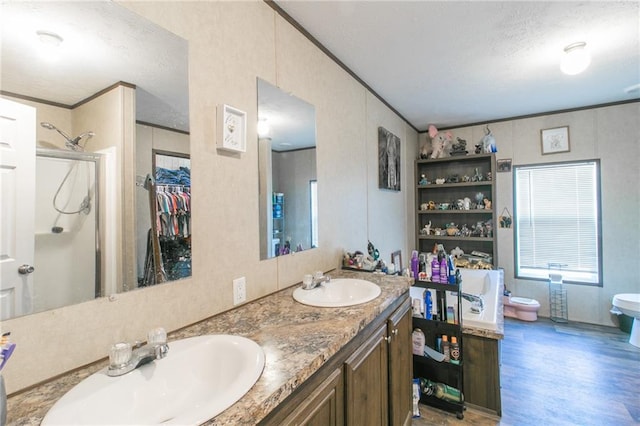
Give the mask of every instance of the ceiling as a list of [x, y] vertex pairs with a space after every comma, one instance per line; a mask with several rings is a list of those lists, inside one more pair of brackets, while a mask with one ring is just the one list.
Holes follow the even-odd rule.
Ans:
[[[382, 1], [295, 1], [277, 0], [275, 4], [286, 12], [373, 91], [420, 132], [430, 124], [447, 127], [640, 98], [640, 88], [625, 93], [626, 88], [640, 85], [640, 2], [588, 2]], [[2, 2], [1, 90], [72, 105], [121, 80], [137, 86], [137, 120], [188, 131], [188, 83], [187, 42], [111, 1], [79, 2]], [[38, 62], [27, 43], [39, 28], [59, 33], [73, 51], [54, 64]], [[559, 71], [559, 62], [564, 46], [576, 41], [586, 41], [592, 53], [592, 65], [582, 74], [568, 77]]]
[[[136, 120], [185, 131], [189, 130], [188, 111], [188, 44], [185, 40], [111, 1], [4, 1], [0, 4], [1, 40], [1, 86], [2, 91], [68, 106], [72, 106], [121, 81], [136, 85]], [[44, 59], [41, 53], [44, 44], [40, 42], [37, 31], [55, 33], [63, 39], [56, 51], [56, 58]]]
[[[640, 2], [594, 1], [528, 1], [299, 1], [277, 0], [274, 2], [418, 131], [425, 131], [430, 123], [440, 128], [629, 100], [640, 98]], [[564, 75], [558, 67], [565, 46], [578, 41], [585, 41], [592, 54], [591, 66], [584, 72], [574, 76]]]

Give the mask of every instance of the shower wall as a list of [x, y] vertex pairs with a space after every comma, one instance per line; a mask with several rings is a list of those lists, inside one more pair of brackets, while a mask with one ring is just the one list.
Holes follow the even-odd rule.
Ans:
[[[39, 150], [36, 159], [35, 272], [34, 271], [33, 301], [34, 311], [38, 312], [85, 301], [95, 298], [96, 284], [96, 249], [97, 198], [95, 193], [96, 187], [96, 166], [94, 161], [71, 159], [76, 154], [64, 152], [68, 159], [43, 155]], [[87, 195], [87, 183], [91, 194], [91, 208], [89, 213], [61, 214], [54, 209], [53, 198], [70, 168], [72, 170], [57, 197], [56, 206], [62, 211], [77, 211]]]

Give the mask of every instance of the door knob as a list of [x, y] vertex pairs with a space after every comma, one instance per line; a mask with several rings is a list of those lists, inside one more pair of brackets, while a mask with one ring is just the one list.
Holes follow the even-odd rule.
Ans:
[[18, 269], [19, 274], [21, 274], [26, 275], [31, 273], [34, 272], [35, 268], [33, 266], [25, 264], [22, 264]]

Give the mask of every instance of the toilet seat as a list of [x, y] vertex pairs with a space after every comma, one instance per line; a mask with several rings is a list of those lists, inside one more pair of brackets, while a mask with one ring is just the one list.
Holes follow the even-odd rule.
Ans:
[[510, 301], [517, 304], [528, 305], [539, 305], [539, 304], [536, 300], [528, 298], [520, 297], [512, 297], [511, 296]]
[[640, 293], [627, 293], [625, 294], [616, 294], [613, 298], [612, 304], [620, 309], [624, 309], [629, 311], [640, 312]]

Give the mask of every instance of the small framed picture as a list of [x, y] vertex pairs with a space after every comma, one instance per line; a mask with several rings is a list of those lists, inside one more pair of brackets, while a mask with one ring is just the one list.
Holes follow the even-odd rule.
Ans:
[[246, 113], [238, 109], [228, 105], [220, 105], [218, 108], [218, 136], [217, 145], [218, 149], [237, 152], [246, 152]]
[[512, 159], [498, 159], [497, 162], [497, 172], [511, 172], [512, 166]]
[[401, 250], [400, 250], [393, 252], [391, 255], [391, 262], [394, 266], [394, 273], [399, 274], [397, 275], [402, 275], [402, 259]]
[[566, 152], [570, 152], [569, 131], [569, 127], [566, 126], [541, 130], [541, 139], [542, 155]]

